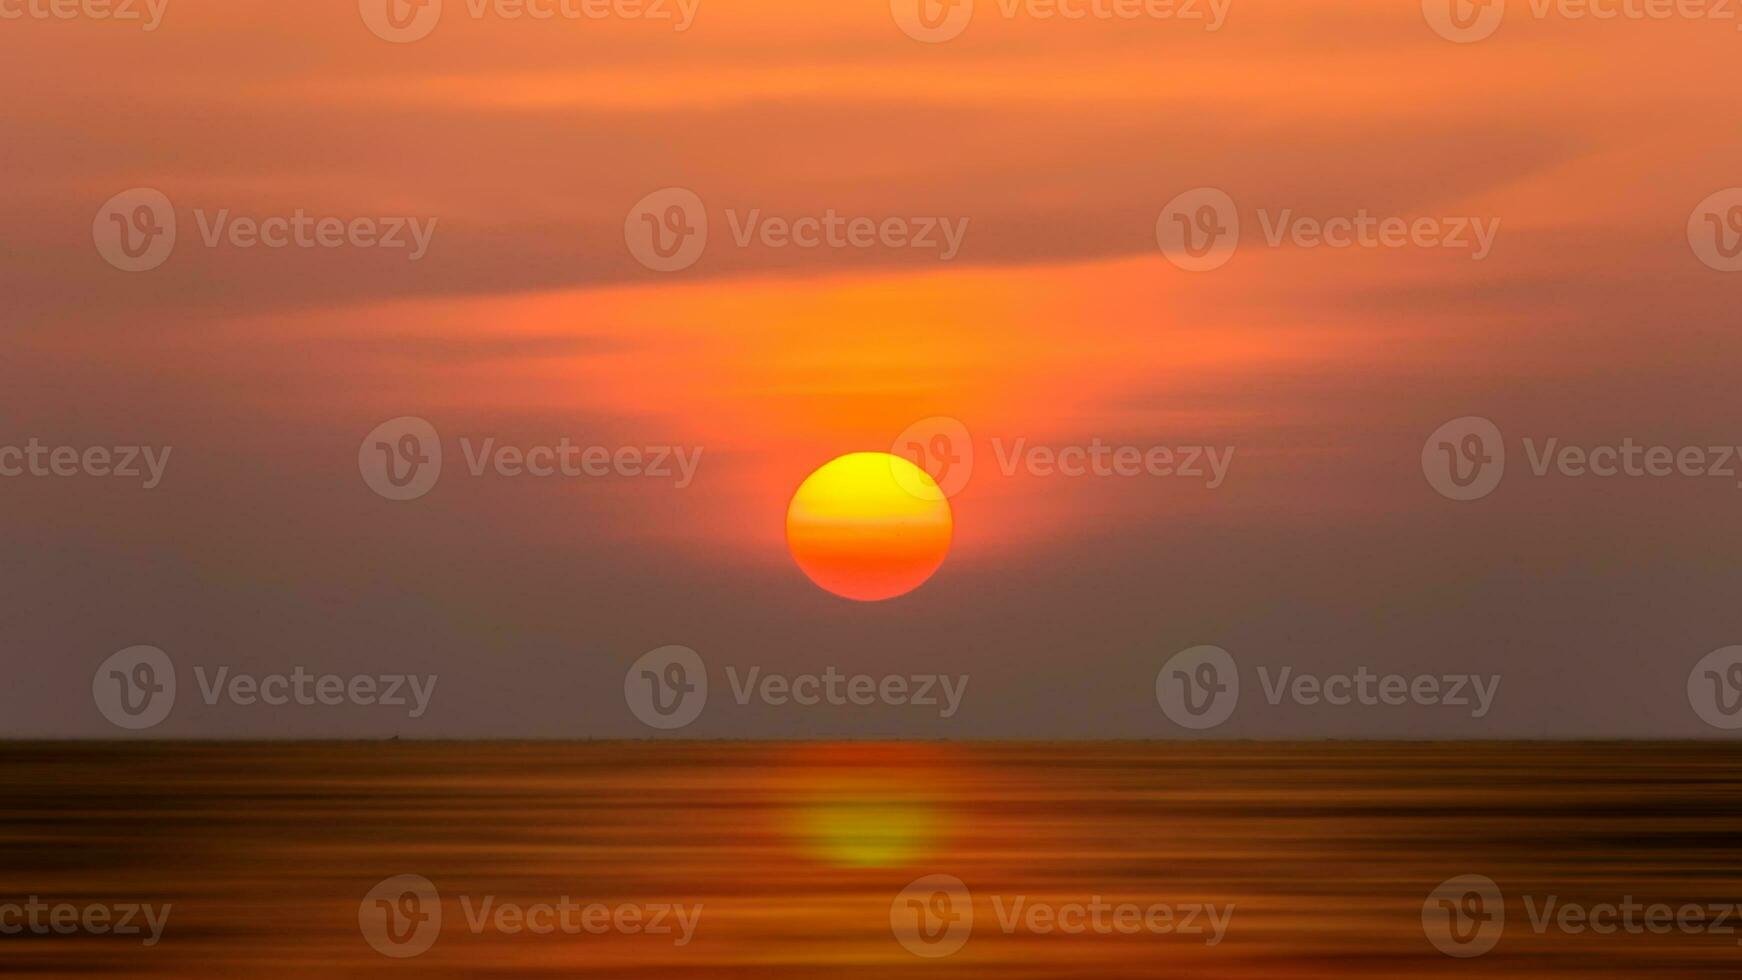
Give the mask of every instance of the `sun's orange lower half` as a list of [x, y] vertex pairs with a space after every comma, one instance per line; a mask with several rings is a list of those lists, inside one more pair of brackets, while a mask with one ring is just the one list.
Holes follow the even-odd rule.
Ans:
[[800, 485], [789, 506], [786, 525], [789, 548], [797, 564], [815, 584], [837, 595], [860, 601], [880, 601], [909, 593], [929, 579], [946, 558], [953, 535], [953, 518], [946, 497], [928, 474], [910, 461], [890, 454], [869, 452], [844, 455], [820, 467]]

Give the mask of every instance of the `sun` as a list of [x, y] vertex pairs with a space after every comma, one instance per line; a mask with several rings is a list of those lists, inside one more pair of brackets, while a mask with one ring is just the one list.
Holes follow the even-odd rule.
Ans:
[[833, 594], [859, 601], [881, 601], [909, 593], [929, 579], [947, 557], [954, 530], [950, 505], [934, 480], [914, 463], [889, 453], [865, 452], [838, 457], [816, 470], [799, 486], [789, 506], [786, 523], [788, 546], [797, 564], [814, 583]]

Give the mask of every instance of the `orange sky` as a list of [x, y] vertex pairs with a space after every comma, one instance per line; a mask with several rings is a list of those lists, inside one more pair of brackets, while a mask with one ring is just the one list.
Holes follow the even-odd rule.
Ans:
[[[1126, 687], [1118, 666], [1200, 642], [1369, 649], [1372, 657], [1630, 661], [1646, 648], [1736, 642], [1734, 487], [1516, 485], [1481, 509], [1447, 508], [1420, 478], [1420, 440], [1449, 417], [1483, 414], [1519, 435], [1739, 444], [1737, 278], [1703, 267], [1686, 244], [1688, 212], [1711, 192], [1742, 183], [1735, 23], [1538, 21], [1519, 3], [1493, 39], [1456, 45], [1433, 34], [1416, 2], [1236, 0], [1220, 31], [1172, 21], [1009, 21], [987, 0], [959, 39], [924, 45], [902, 34], [882, 1], [704, 0], [688, 31], [641, 21], [476, 20], [455, 0], [426, 40], [392, 45], [369, 33], [351, 0], [172, 0], [157, 31], [105, 22], [0, 21], [0, 282], [6, 439], [173, 443], [178, 466], [154, 497], [93, 484], [6, 483], [3, 540], [44, 565], [8, 579], [20, 643], [68, 650], [67, 679], [86, 671], [85, 653], [141, 642], [240, 649], [267, 628], [281, 649], [318, 648], [339, 659], [405, 639], [456, 673], [551, 660], [613, 665], [665, 642], [793, 661], [822, 648], [841, 661], [1006, 657], [1025, 667], [972, 731], [1024, 730], [1024, 700], [1070, 679], [1089, 700]], [[976, 474], [957, 499], [953, 559], [894, 619], [837, 610], [792, 568], [781, 538], [786, 501], [807, 472], [842, 452], [887, 449], [916, 420], [959, 418], [976, 441]], [[427, 417], [447, 439], [695, 446], [706, 452], [692, 487], [449, 478], [416, 505], [385, 505], [356, 478], [356, 443], [379, 421]], [[440, 221], [425, 259], [377, 251], [205, 248], [195, 214], [420, 216]], [[1227, 483], [1002, 476], [991, 441], [1235, 447]], [[1468, 216], [1501, 222], [1493, 253], [1266, 247], [1258, 211], [1305, 215]], [[728, 214], [815, 215], [966, 219], [959, 256], [904, 249], [737, 247]], [[160, 188], [177, 206], [181, 240], [163, 269], [123, 275], [92, 251], [91, 214], [130, 187]], [[1214, 273], [1182, 272], [1156, 248], [1156, 216], [1179, 192], [1221, 187], [1246, 211], [1241, 254]], [[707, 253], [681, 273], [649, 272], [624, 245], [625, 213], [663, 187], [691, 188], [711, 212]], [[520, 731], [537, 707], [498, 727], [489, 683], [453, 730]], [[1650, 612], [1626, 623], [1567, 620], [1618, 591]], [[1081, 641], [1107, 651], [1109, 675], [1084, 681], [1056, 652]], [[1105, 711], [1084, 734], [1143, 732], [1145, 714]], [[955, 637], [912, 651], [893, 636]], [[1475, 595], [1499, 611], [1468, 621]]]

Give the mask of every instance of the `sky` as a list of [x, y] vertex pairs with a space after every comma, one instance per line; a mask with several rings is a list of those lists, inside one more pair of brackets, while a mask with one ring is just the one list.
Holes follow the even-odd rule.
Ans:
[[[0, 0], [0, 448], [151, 447], [162, 477], [0, 475], [0, 645], [13, 678], [0, 695], [0, 733], [16, 737], [847, 737], [996, 738], [1721, 736], [1741, 715], [1700, 709], [1704, 657], [1742, 643], [1741, 476], [1600, 476], [1532, 466], [1544, 446], [1696, 448], [1712, 469], [1742, 440], [1738, 378], [1742, 157], [1734, 18], [1575, 17], [1576, 7], [1521, 3], [1463, 30], [1418, 2], [1233, 0], [1225, 6], [1071, 5], [1083, 18], [1044, 17], [1051, 5], [991, 0], [933, 32], [900, 0], [723, 3], [575, 6], [544, 20], [465, 0], [401, 31], [368, 1], [168, 0], [154, 25], [91, 16], [89, 5]], [[951, 492], [951, 554], [925, 586], [889, 602], [851, 603], [811, 585], [786, 549], [785, 508], [804, 477], [836, 456], [936, 442], [973, 463]], [[372, 703], [261, 705], [223, 685], [296, 672], [437, 678], [424, 711]], [[1330, 704], [1287, 689], [1287, 675], [1498, 678], [1491, 704]], [[958, 679], [958, 704], [793, 704], [742, 682], [773, 674]], [[1156, 683], [1176, 654], [1206, 645], [1228, 651], [1242, 687], [1228, 719], [1204, 730], [1177, 723]], [[694, 651], [709, 678], [706, 707], [675, 731], [648, 726], [633, 708], [637, 658], [674, 645]], [[164, 652], [178, 681], [168, 715], [142, 732], [116, 726], [102, 705], [110, 656], [142, 645]], [[366, 459], [384, 423], [421, 419], [443, 450], [440, 478], [409, 500], [369, 483]], [[1431, 475], [1441, 441], [1461, 453], [1469, 417], [1489, 421], [1507, 451], [1503, 479], [1473, 500]], [[136, 213], [144, 188], [170, 203], [177, 234], [161, 265], [130, 272], [105, 231]], [[1167, 474], [1063, 476], [1034, 447], [1168, 452]], [[480, 453], [566, 446], [608, 454], [604, 475], [514, 476]], [[1240, 221], [1231, 256], [1212, 269], [1173, 246], [1209, 200]], [[336, 245], [249, 246], [249, 222], [342, 222]], [[865, 233], [858, 244], [795, 246], [781, 222], [832, 217]], [[640, 234], [676, 207], [700, 253], [658, 256]], [[1389, 222], [1397, 243], [1325, 247], [1319, 223]]]

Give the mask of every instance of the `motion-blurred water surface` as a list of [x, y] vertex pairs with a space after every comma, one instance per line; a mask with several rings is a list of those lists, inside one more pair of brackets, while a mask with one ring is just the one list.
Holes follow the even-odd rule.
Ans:
[[[1742, 972], [1735, 920], [1717, 917], [1742, 896], [1742, 754], [1717, 744], [989, 744], [395, 743], [364, 744], [16, 743], [1, 750], [0, 972], [31, 975], [535, 975], [597, 977], [986, 977], [1707, 976]], [[132, 905], [169, 906], [159, 941], [104, 931]], [[1502, 899], [1485, 905], [1462, 888], [1443, 907], [1431, 898], [1442, 882], [1469, 874], [1492, 879]], [[1430, 939], [1435, 929], [1462, 953], [1493, 942], [1479, 959], [1443, 955]], [[428, 894], [406, 888], [398, 875], [428, 880]]]

